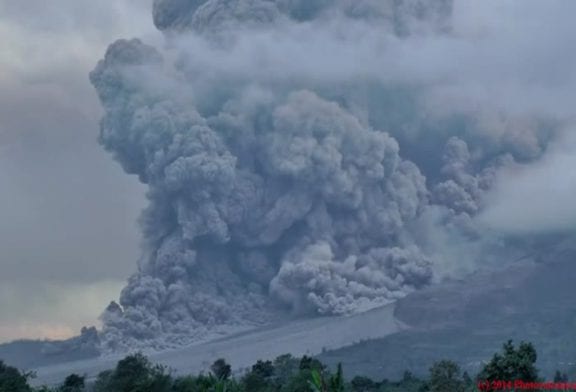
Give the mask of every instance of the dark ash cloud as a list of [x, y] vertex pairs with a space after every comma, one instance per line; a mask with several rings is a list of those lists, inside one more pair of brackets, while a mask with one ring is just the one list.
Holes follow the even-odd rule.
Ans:
[[[516, 15], [518, 5], [439, 0], [372, 1], [210, 0], [204, 1], [158, 0], [153, 3], [153, 22], [165, 34], [166, 46], [146, 44], [137, 39], [116, 41], [89, 76], [105, 109], [99, 141], [121, 166], [147, 187], [148, 206], [140, 221], [144, 238], [144, 255], [121, 295], [120, 306], [111, 306], [103, 315], [103, 351], [147, 347], [163, 348], [207, 337], [211, 333], [253, 326], [292, 315], [349, 314], [391, 302], [425, 285], [532, 253], [537, 240], [504, 236], [494, 214], [504, 175], [554, 159], [553, 145], [569, 132], [572, 115], [568, 98], [555, 105], [551, 97], [571, 97], [570, 89], [558, 89], [560, 81], [572, 86], [573, 67], [560, 66], [552, 76], [548, 67], [567, 49], [560, 43], [571, 23], [552, 7], [550, 11], [528, 0], [512, 29], [504, 15]], [[542, 30], [539, 13], [562, 23]], [[525, 32], [536, 39], [527, 42]]]

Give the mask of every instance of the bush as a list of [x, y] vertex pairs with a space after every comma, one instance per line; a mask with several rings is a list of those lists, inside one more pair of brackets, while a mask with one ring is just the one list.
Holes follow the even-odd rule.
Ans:
[[152, 365], [148, 359], [140, 353], [138, 353], [127, 357], [118, 362], [115, 370], [101, 373], [98, 377], [95, 387], [95, 392], [170, 392], [172, 388], [172, 377], [166, 372], [164, 367], [157, 365]]
[[80, 392], [84, 390], [85, 386], [85, 377], [80, 376], [75, 374], [70, 374], [65, 380], [63, 384], [60, 388], [59, 392]]
[[503, 345], [502, 352], [495, 354], [489, 363], [484, 366], [483, 370], [479, 374], [478, 379], [482, 381], [492, 381], [503, 380], [510, 381], [521, 380], [527, 382], [534, 382], [538, 381], [538, 371], [535, 365], [537, 358], [537, 354], [535, 349], [531, 343], [521, 342], [517, 349], [515, 347], [511, 339]]
[[17, 369], [4, 364], [4, 362], [0, 360], [0, 391], [21, 392], [28, 392], [32, 391], [31, 387], [28, 384], [28, 380], [33, 374], [27, 373], [22, 373]]

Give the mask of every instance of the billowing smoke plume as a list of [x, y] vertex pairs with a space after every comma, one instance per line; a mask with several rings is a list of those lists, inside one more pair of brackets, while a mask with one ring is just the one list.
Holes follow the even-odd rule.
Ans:
[[[128, 173], [137, 175], [148, 188], [149, 206], [141, 217], [145, 251], [138, 270], [121, 294], [120, 306], [112, 304], [103, 315], [104, 327], [101, 338], [105, 349], [118, 350], [137, 345], [160, 347], [182, 344], [204, 337], [207, 332], [260, 324], [288, 316], [349, 314], [388, 303], [478, 260], [513, 251], [509, 246], [480, 233], [473, 219], [483, 207], [483, 196], [492, 184], [497, 170], [538, 156], [549, 132], [497, 132], [502, 126], [486, 126], [490, 113], [472, 113], [464, 106], [450, 110], [437, 105], [446, 85], [437, 86], [443, 71], [427, 73], [427, 67], [416, 64], [407, 70], [399, 59], [407, 53], [418, 53], [427, 37], [437, 37], [438, 42], [450, 41], [451, 0], [155, 0], [154, 24], [165, 33], [168, 45], [164, 53], [135, 39], [114, 42], [90, 76], [107, 113], [101, 123], [100, 141]], [[506, 126], [515, 127], [515, 118], [505, 118]]]

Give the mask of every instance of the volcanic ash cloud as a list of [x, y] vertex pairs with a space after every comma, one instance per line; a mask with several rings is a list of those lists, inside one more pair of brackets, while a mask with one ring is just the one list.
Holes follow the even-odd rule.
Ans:
[[482, 193], [489, 188], [496, 168], [515, 161], [504, 150], [491, 154], [498, 159], [478, 159], [454, 130], [438, 134], [434, 141], [441, 149], [431, 166], [400, 150], [401, 129], [393, 126], [402, 113], [387, 104], [399, 90], [407, 98], [401, 109], [409, 113], [418, 106], [419, 89], [394, 77], [400, 70], [378, 66], [387, 63], [387, 47], [397, 51], [422, 35], [443, 36], [449, 33], [450, 1], [226, 0], [157, 0], [154, 4], [154, 24], [166, 34], [167, 48], [162, 51], [135, 39], [115, 41], [90, 76], [106, 112], [101, 124], [100, 142], [126, 170], [148, 186], [148, 207], [140, 217], [145, 250], [138, 269], [122, 292], [119, 305], [112, 305], [103, 313], [102, 349], [121, 350], [136, 347], [164, 348], [189, 342], [232, 327], [258, 325], [287, 316], [349, 314], [389, 303], [433, 281], [444, 259], [424, 228], [471, 241], [479, 241], [471, 218], [481, 209]]

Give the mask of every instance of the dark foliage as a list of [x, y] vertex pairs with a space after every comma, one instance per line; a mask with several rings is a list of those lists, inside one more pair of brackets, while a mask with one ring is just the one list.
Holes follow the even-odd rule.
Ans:
[[0, 361], [0, 391], [21, 392], [27, 392], [32, 391], [28, 384], [28, 379], [32, 374], [22, 373], [17, 369], [13, 367], [7, 365], [2, 361]]
[[70, 374], [65, 380], [63, 384], [60, 388], [60, 392], [79, 392], [84, 391], [85, 387], [85, 377], [74, 374]]
[[461, 372], [459, 367], [455, 362], [444, 360], [434, 364], [430, 369], [430, 374], [428, 386], [429, 392], [443, 392], [447, 391], [460, 392], [464, 392], [465, 388], [465, 384], [461, 376]]
[[538, 381], [538, 371], [535, 365], [537, 358], [537, 354], [535, 349], [531, 343], [521, 342], [517, 349], [511, 339], [503, 345], [502, 352], [495, 354], [489, 363], [485, 365], [478, 377], [479, 380], [488, 381], [494, 381], [503, 380], [510, 381], [521, 380], [527, 382], [534, 382]]
[[[173, 377], [164, 367], [152, 364], [143, 354], [133, 354], [119, 361], [115, 369], [100, 373], [93, 385], [89, 387], [85, 385], [85, 377], [74, 374], [67, 377], [61, 386], [54, 389], [43, 387], [34, 389], [29, 386], [28, 382], [32, 375], [6, 365], [0, 360], [0, 392], [449, 392], [470, 392], [478, 390], [476, 382], [453, 361], [443, 360], [432, 364], [427, 379], [420, 379], [407, 370], [399, 381], [390, 381], [386, 379], [378, 381], [365, 377], [358, 376], [349, 381], [345, 379], [343, 368], [340, 364], [334, 372], [330, 370], [318, 360], [307, 356], [296, 358], [290, 355], [279, 356], [273, 361], [258, 361], [239, 378], [232, 377], [232, 367], [223, 359], [216, 360], [210, 368], [211, 372], [207, 375], [203, 374], [195, 376]], [[527, 382], [538, 381], [538, 371], [535, 366], [537, 355], [532, 344], [522, 342], [517, 348], [509, 341], [503, 345], [502, 352], [494, 355], [490, 362], [486, 364], [477, 377], [477, 381], [508, 381], [521, 380]], [[554, 377], [555, 382], [568, 382], [567, 374], [557, 371]]]
[[568, 381], [568, 377], [566, 373], [563, 373], [558, 370], [555, 373], [553, 381], [563, 383], [561, 382], [566, 382]]
[[216, 360], [211, 366], [211, 370], [214, 376], [219, 380], [228, 380], [231, 375], [231, 367], [223, 358]]
[[138, 353], [127, 357], [118, 362], [115, 370], [101, 373], [98, 377], [94, 390], [96, 392], [170, 392], [172, 388], [173, 379], [165, 370], [162, 366], [152, 364], [144, 355]]

